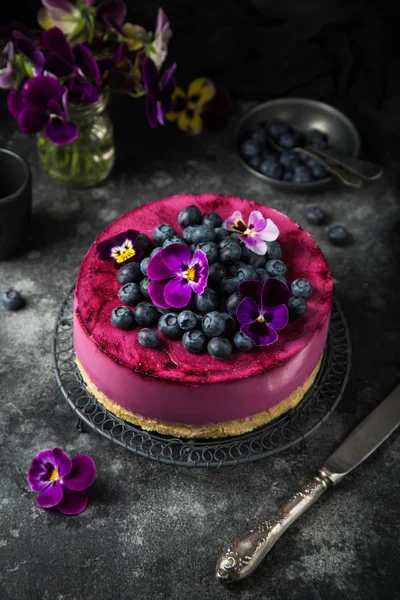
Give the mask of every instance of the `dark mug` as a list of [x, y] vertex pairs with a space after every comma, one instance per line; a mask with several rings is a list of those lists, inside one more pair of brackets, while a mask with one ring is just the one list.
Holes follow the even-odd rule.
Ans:
[[0, 260], [7, 258], [11, 256], [21, 249], [30, 222], [32, 207], [31, 178], [29, 167], [21, 157], [14, 153], [8, 150], [0, 148]]

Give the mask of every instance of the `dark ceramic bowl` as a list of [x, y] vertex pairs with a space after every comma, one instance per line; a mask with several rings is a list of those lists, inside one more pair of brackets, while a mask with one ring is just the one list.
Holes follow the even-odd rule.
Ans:
[[326, 133], [329, 138], [329, 143], [338, 152], [351, 157], [356, 157], [360, 149], [360, 137], [354, 125], [345, 115], [335, 108], [319, 101], [305, 98], [282, 98], [263, 103], [250, 111], [241, 118], [236, 131], [236, 146], [243, 165], [248, 171], [273, 187], [290, 191], [310, 191], [323, 188], [332, 182], [333, 177], [328, 177], [308, 183], [298, 183], [281, 181], [264, 175], [249, 166], [240, 154], [239, 149], [241, 142], [245, 139], [248, 132], [256, 128], [259, 123], [275, 119], [280, 119], [301, 129], [306, 132], [311, 129], [318, 129]]

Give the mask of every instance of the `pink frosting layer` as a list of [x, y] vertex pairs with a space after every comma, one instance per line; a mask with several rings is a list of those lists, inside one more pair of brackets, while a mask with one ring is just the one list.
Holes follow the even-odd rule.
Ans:
[[[173, 422], [203, 424], [245, 417], [278, 404], [305, 382], [317, 364], [326, 340], [331, 305], [332, 283], [330, 272], [322, 253], [310, 235], [283, 214], [250, 201], [208, 194], [198, 195], [182, 194], [145, 205], [128, 213], [109, 226], [91, 246], [81, 266], [76, 287], [74, 325], [75, 347], [76, 353], [86, 371], [99, 390], [126, 408], [147, 417]], [[153, 228], [163, 222], [170, 223], [179, 231], [177, 216], [180, 210], [190, 204], [197, 204], [203, 212], [216, 211], [225, 219], [235, 210], [240, 210], [246, 218], [251, 210], [257, 209], [276, 223], [280, 230], [279, 240], [284, 259], [288, 266], [288, 281], [304, 276], [312, 283], [314, 291], [308, 302], [309, 307], [305, 317], [288, 325], [280, 334], [278, 342], [267, 349], [254, 350], [250, 354], [237, 352], [226, 361], [216, 361], [207, 354], [194, 356], [185, 351], [180, 342], [164, 339], [161, 348], [145, 349], [137, 342], [137, 330], [123, 332], [110, 324], [110, 314], [120, 303], [118, 296], [119, 286], [112, 263], [99, 260], [96, 254], [96, 243], [130, 228], [137, 229], [151, 236]]]

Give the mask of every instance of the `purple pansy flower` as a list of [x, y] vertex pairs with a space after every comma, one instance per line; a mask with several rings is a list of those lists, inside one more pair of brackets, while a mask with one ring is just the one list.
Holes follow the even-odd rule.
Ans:
[[95, 0], [84, 0], [79, 3], [79, 9], [76, 5], [77, 1], [61, 0], [42, 0], [43, 8], [39, 9], [38, 16], [38, 22], [44, 29], [48, 29], [53, 26], [60, 27], [66, 35], [73, 33], [75, 29], [79, 24], [82, 18], [82, 10], [85, 5], [88, 9], [94, 4]]
[[[85, 45], [80, 43], [73, 46], [69, 44], [60, 28], [53, 28], [43, 33], [42, 40], [45, 47], [50, 53], [44, 65], [44, 70], [53, 74], [57, 77], [66, 77], [65, 85], [69, 93], [69, 102], [75, 104], [91, 104], [99, 100], [99, 92], [96, 86], [100, 85], [100, 71], [96, 61], [90, 51]], [[94, 85], [87, 79], [91, 79], [96, 85]]]
[[172, 36], [172, 31], [167, 17], [162, 8], [159, 8], [157, 18], [155, 33], [155, 37], [153, 45], [152, 59], [158, 69], [160, 69], [166, 58], [168, 50], [168, 44]]
[[3, 50], [0, 54], [0, 88], [7, 89], [11, 89], [15, 84], [17, 79], [17, 75], [13, 64], [15, 57], [15, 48], [13, 42], [9, 41], [5, 46]]
[[240, 211], [236, 211], [224, 222], [223, 226], [227, 229], [239, 234], [239, 237], [248, 248], [256, 254], [263, 255], [267, 253], [267, 246], [266, 242], [270, 242], [276, 240], [279, 235], [279, 230], [272, 220], [265, 218], [260, 211], [256, 210], [250, 213], [247, 225]]
[[24, 133], [30, 134], [37, 133], [43, 130], [45, 135], [53, 144], [60, 145], [73, 142], [79, 134], [79, 130], [76, 125], [68, 121], [67, 100], [67, 91], [54, 76], [39, 75], [26, 81], [21, 91], [11, 90], [8, 97], [8, 107], [12, 115], [17, 119], [19, 126]]
[[152, 257], [147, 268], [147, 275], [151, 281], [149, 288], [149, 293], [152, 301], [158, 306], [165, 309], [172, 308], [183, 308], [188, 304], [193, 292], [199, 295], [203, 293], [207, 283], [209, 268], [207, 258], [204, 252], [196, 249], [192, 258], [190, 250], [186, 245], [178, 243], [172, 243], [161, 250]]
[[243, 298], [236, 310], [236, 315], [239, 323], [242, 325], [240, 331], [250, 338], [256, 346], [268, 346], [277, 341], [278, 337], [277, 331], [282, 330], [287, 324], [289, 319], [288, 310], [286, 304], [290, 296], [290, 292], [288, 286], [280, 280], [271, 277], [264, 282], [253, 280], [242, 282], [239, 286], [239, 291]]
[[96, 474], [95, 462], [87, 455], [78, 455], [71, 459], [61, 448], [41, 450], [32, 460], [27, 477], [29, 484], [33, 492], [40, 492], [36, 499], [37, 505], [42, 508], [50, 508], [55, 507], [64, 514], [69, 515], [80, 514], [86, 507], [89, 500], [85, 491], [94, 482]]
[[98, 21], [103, 22], [107, 29], [113, 29], [119, 31], [124, 22], [126, 17], [127, 9], [125, 2], [122, 0], [105, 0], [100, 3], [96, 9], [96, 17]]
[[161, 78], [155, 64], [150, 58], [146, 57], [143, 62], [142, 71], [143, 82], [147, 92], [146, 99], [146, 111], [148, 122], [153, 129], [159, 124], [163, 125], [165, 122], [165, 115], [169, 113], [172, 109], [172, 101], [171, 97], [176, 87], [176, 83], [173, 74], [176, 68], [175, 63], [165, 71]]
[[98, 255], [101, 260], [114, 260], [114, 267], [118, 268], [130, 262], [140, 261], [143, 256], [143, 249], [134, 246], [139, 233], [137, 230], [127, 230], [117, 235], [97, 244], [97, 251]]
[[35, 75], [42, 74], [45, 60], [43, 53], [39, 50], [37, 48], [33, 40], [22, 32], [23, 31], [15, 30], [13, 32], [13, 36], [15, 44], [17, 50], [23, 54], [29, 59], [33, 66]]

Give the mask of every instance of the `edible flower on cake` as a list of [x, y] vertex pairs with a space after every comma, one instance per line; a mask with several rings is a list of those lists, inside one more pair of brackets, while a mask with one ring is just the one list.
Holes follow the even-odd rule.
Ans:
[[143, 256], [143, 250], [135, 246], [135, 243], [139, 235], [139, 232], [135, 230], [128, 230], [97, 244], [97, 252], [100, 259], [105, 260], [114, 260], [114, 264], [115, 268], [119, 268], [133, 261], [140, 261]]
[[251, 212], [248, 219], [248, 223], [245, 222], [241, 212], [236, 211], [223, 222], [223, 227], [238, 234], [239, 239], [254, 253], [260, 255], [265, 255], [267, 252], [267, 242], [275, 241], [279, 235], [279, 229], [271, 219], [266, 219], [260, 211], [256, 210]]

